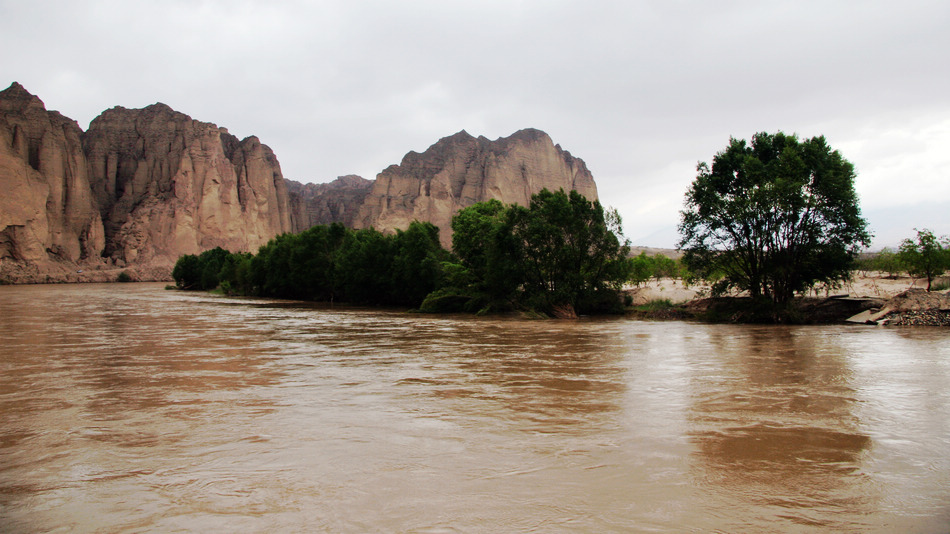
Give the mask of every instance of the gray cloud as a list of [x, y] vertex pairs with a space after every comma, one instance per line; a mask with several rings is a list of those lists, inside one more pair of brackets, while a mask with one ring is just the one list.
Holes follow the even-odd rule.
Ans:
[[[91, 119], [110, 106], [141, 107], [159, 100], [195, 118], [225, 126], [238, 136], [256, 135], [275, 150], [289, 179], [322, 182], [349, 172], [371, 177], [410, 150], [421, 151], [439, 138], [463, 129], [495, 139], [527, 126], [543, 129], [565, 148], [586, 161], [596, 177], [604, 202], [620, 209], [628, 236], [649, 245], [672, 246], [683, 193], [695, 174], [696, 161], [710, 159], [733, 136], [747, 138], [756, 132], [781, 130], [807, 136], [824, 134], [859, 170], [858, 188], [881, 247], [911, 232], [907, 215], [926, 202], [930, 213], [949, 212], [950, 75], [945, 67], [950, 53], [950, 5], [943, 2], [704, 2], [492, 1], [352, 2], [118, 1], [60, 2], [0, 0], [1, 71], [86, 128]], [[930, 224], [937, 233], [950, 233], [950, 217]]]

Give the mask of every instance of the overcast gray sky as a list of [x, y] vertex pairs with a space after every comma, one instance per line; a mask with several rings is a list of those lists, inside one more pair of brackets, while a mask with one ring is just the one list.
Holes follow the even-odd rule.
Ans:
[[495, 139], [529, 126], [544, 130], [565, 149], [586, 161], [597, 182], [602, 202], [621, 211], [626, 235], [637, 245], [674, 246], [678, 213], [698, 161], [708, 161], [734, 137], [747, 139], [759, 131], [822, 135], [858, 168], [857, 188], [877, 247], [895, 245], [919, 226], [950, 235], [950, 3], [945, 0], [854, 1], [560, 1], [556, 0], [324, 1], [88, 1], [0, 0], [0, 86], [16, 81], [85, 129], [96, 115], [115, 105], [136, 109], [160, 101], [196, 119], [223, 126], [239, 137], [255, 135], [276, 152], [287, 179], [321, 183], [351, 172], [370, 178], [411, 150], [422, 151], [441, 138], [461, 130]]

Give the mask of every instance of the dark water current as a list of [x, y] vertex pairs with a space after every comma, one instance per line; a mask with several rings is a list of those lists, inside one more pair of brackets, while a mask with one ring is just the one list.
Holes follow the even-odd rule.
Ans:
[[159, 284], [0, 287], [0, 532], [564, 532], [950, 532], [950, 330], [928, 328], [722, 326], [620, 319], [584, 319], [574, 322], [422, 316], [393, 311], [345, 309], [167, 291]]

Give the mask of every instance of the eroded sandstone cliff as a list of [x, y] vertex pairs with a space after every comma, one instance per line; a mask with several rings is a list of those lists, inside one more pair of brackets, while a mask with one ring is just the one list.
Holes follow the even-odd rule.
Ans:
[[81, 142], [81, 130], [78, 124], [55, 111], [47, 111], [42, 101], [15, 82], [0, 94], [0, 188], [0, 262], [37, 264], [98, 262], [105, 242], [102, 222], [91, 192]]
[[439, 225], [443, 246], [451, 246], [451, 219], [457, 211], [476, 202], [492, 199], [525, 205], [541, 188], [577, 190], [588, 198], [597, 199], [596, 185], [584, 162], [554, 144], [546, 133], [531, 128], [494, 141], [460, 132], [440, 140], [422, 153], [409, 152], [399, 165], [389, 166], [373, 182], [351, 174], [325, 184], [302, 184], [284, 179], [274, 153], [254, 136], [241, 140], [213, 124], [198, 121], [161, 103], [141, 109], [111, 108], [92, 121], [87, 132], [56, 111], [47, 111], [41, 100], [16, 83], [0, 93], [0, 276], [0, 280], [24, 282], [49, 281], [107, 280], [104, 269], [134, 267], [154, 278], [167, 277], [174, 262], [183, 254], [194, 254], [219, 246], [232, 251], [254, 251], [280, 233], [302, 231], [315, 225], [338, 222], [353, 228], [374, 227], [384, 232], [407, 228], [414, 219]]
[[542, 190], [576, 190], [591, 200], [598, 199], [596, 185], [585, 163], [554, 144], [546, 133], [533, 129], [524, 129], [510, 136], [492, 141], [484, 137], [476, 138], [464, 131], [440, 140], [422, 153], [409, 152], [400, 164], [391, 166], [380, 173], [354, 221], [356, 228], [374, 227], [380, 230], [405, 229], [414, 220], [431, 222], [440, 228], [440, 238], [444, 246], [451, 246], [451, 219], [457, 211], [480, 201], [497, 199], [504, 203], [528, 204], [532, 195]]
[[101, 276], [76, 276], [76, 271], [134, 266], [154, 277], [166, 277], [178, 257], [220, 246], [233, 251], [254, 251], [276, 235], [293, 230], [287, 187], [274, 153], [254, 136], [240, 140], [213, 124], [197, 121], [160, 103], [141, 109], [112, 108], [95, 119], [86, 133], [75, 122], [54, 111], [47, 111], [42, 101], [15, 82], [0, 94], [0, 255], [0, 280], [24, 282], [98, 280]]
[[286, 188], [277, 160], [272, 151], [255, 137], [239, 140], [214, 124], [197, 121], [161, 103], [141, 109], [112, 108], [93, 120], [83, 139], [92, 190], [98, 202], [106, 234], [105, 254], [119, 261], [173, 264], [181, 254], [194, 254], [218, 246], [233, 251], [253, 251], [279, 233], [291, 231], [291, 217]]

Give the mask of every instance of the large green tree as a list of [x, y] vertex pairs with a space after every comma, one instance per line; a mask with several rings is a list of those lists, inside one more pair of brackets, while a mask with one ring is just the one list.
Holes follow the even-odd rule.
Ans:
[[684, 260], [690, 269], [701, 274], [722, 276], [715, 289], [739, 288], [754, 297], [767, 296], [777, 303], [787, 302], [797, 293], [820, 283], [835, 284], [847, 278], [858, 251], [869, 243], [870, 237], [860, 211], [854, 185], [855, 172], [852, 164], [829, 147], [823, 136], [802, 140], [780, 132], [775, 134], [757, 133], [750, 142], [732, 138], [727, 148], [715, 155], [711, 166], [702, 161], [698, 166], [696, 178], [687, 193], [679, 227], [681, 238], [679, 245], [685, 252]]
[[628, 245], [621, 235], [620, 219], [615, 210], [606, 210], [596, 201], [590, 201], [575, 191], [542, 191], [533, 195], [529, 206], [505, 205], [496, 200], [478, 203], [462, 210], [453, 218], [453, 249], [459, 263], [446, 266], [446, 284], [428, 298], [422, 308], [434, 311], [462, 310], [479, 311], [526, 308], [558, 316], [570, 316], [576, 313], [616, 312], [621, 309], [619, 290], [629, 276]]
[[439, 239], [439, 228], [428, 222], [413, 221], [406, 230], [398, 230], [393, 241], [394, 254], [390, 268], [392, 279], [391, 288], [392, 302], [397, 303], [412, 303], [417, 306], [430, 293], [439, 287], [442, 281], [442, 262], [448, 259], [449, 253], [441, 247]]
[[914, 229], [917, 233], [916, 240], [904, 239], [901, 244], [897, 256], [902, 264], [906, 266], [908, 273], [912, 276], [920, 276], [927, 278], [927, 292], [931, 291], [932, 281], [937, 277], [943, 274], [950, 266], [950, 239], [943, 237], [944, 244], [928, 229], [920, 230]]
[[458, 277], [468, 282], [470, 294], [475, 300], [477, 309], [504, 309], [512, 307], [523, 280], [521, 257], [523, 253], [523, 244], [513, 235], [513, 222], [510, 214], [511, 208], [492, 198], [460, 210], [452, 219], [453, 239], [453, 251], [459, 259], [465, 272]]
[[604, 311], [605, 306], [614, 306], [619, 302], [617, 293], [629, 275], [629, 244], [621, 239], [620, 217], [615, 210], [605, 210], [598, 201], [590, 201], [576, 191], [566, 193], [562, 190], [554, 192], [545, 189], [533, 196], [528, 207], [512, 206], [511, 213], [513, 234], [522, 247], [520, 258], [523, 268], [523, 289], [526, 300], [531, 306], [544, 311], [563, 313]]
[[219, 272], [230, 253], [219, 247], [203, 252], [199, 255], [185, 255], [180, 257], [173, 269], [172, 276], [178, 287], [182, 289], [205, 290], [213, 289], [219, 285]]

